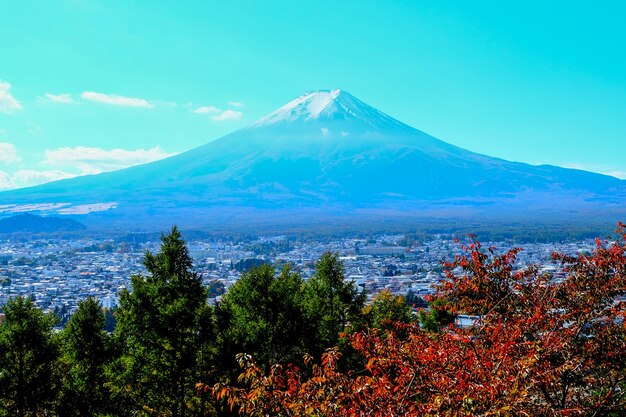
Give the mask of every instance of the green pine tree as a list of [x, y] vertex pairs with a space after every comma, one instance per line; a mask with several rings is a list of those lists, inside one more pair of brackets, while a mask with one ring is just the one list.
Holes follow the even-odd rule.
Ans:
[[115, 378], [113, 385], [114, 398], [121, 408], [120, 414], [164, 415], [179, 417], [205, 412], [199, 409], [205, 406], [200, 398], [196, 397], [196, 384], [204, 381], [208, 347], [212, 333], [212, 312], [207, 303], [207, 294], [199, 276], [192, 269], [192, 261], [179, 231], [175, 226], [168, 235], [163, 235], [161, 248], [158, 254], [145, 253], [144, 264], [148, 272], [147, 276], [132, 276], [131, 281], [131, 290], [123, 290], [120, 294], [120, 306], [116, 314], [117, 321], [115, 336], [122, 350], [121, 356], [111, 368], [111, 373]]
[[441, 298], [436, 298], [431, 301], [428, 311], [424, 310], [420, 310], [418, 314], [418, 318], [422, 329], [428, 332], [435, 333], [441, 332], [443, 327], [447, 326], [454, 322], [456, 318], [456, 314], [450, 311], [450, 307], [448, 302]]
[[305, 297], [305, 309], [308, 321], [312, 327], [311, 338], [308, 344], [310, 353], [318, 357], [325, 349], [337, 345], [341, 334], [348, 325], [359, 326], [363, 318], [361, 312], [367, 299], [364, 291], [359, 292], [358, 288], [354, 281], [346, 281], [344, 267], [337, 253], [326, 252], [315, 265], [315, 273], [309, 280], [306, 286]]
[[111, 342], [109, 334], [105, 330], [105, 317], [101, 304], [91, 297], [78, 303], [78, 309], [71, 317], [62, 334], [63, 343], [62, 350], [63, 355], [61, 367], [64, 375], [62, 389], [58, 409], [59, 416], [96, 416], [105, 414], [110, 408], [110, 404], [104, 369], [111, 359]]
[[371, 303], [364, 307], [363, 312], [367, 324], [372, 328], [387, 330], [388, 329], [394, 329], [394, 324], [399, 322], [404, 323], [411, 323], [414, 319], [411, 307], [406, 302], [403, 296], [394, 295], [388, 290], [384, 290], [374, 296]]
[[5, 318], [0, 323], [0, 405], [0, 415], [21, 417], [32, 416], [49, 415], [52, 409], [57, 390], [57, 383], [54, 370], [58, 354], [58, 348], [53, 338], [53, 330], [56, 320], [53, 314], [45, 314], [34, 305], [31, 298], [25, 298], [20, 296], [9, 300], [4, 309]]
[[247, 271], [226, 293], [218, 307], [218, 320], [222, 336], [222, 353], [224, 357], [224, 364], [229, 363], [236, 369], [234, 358], [237, 353], [247, 353], [252, 355], [259, 365], [266, 366], [272, 363], [291, 363], [300, 361], [304, 352], [307, 327], [304, 314], [303, 297], [304, 282], [298, 273], [293, 272], [287, 266], [277, 275], [274, 268], [267, 264]]

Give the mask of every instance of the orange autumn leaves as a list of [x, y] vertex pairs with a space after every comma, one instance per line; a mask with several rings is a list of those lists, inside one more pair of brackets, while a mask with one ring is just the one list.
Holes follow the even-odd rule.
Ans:
[[306, 368], [276, 365], [264, 373], [247, 354], [238, 356], [243, 372], [237, 385], [220, 385], [198, 388], [213, 391], [218, 398], [243, 415], [256, 416], [276, 415], [287, 416], [318, 415], [329, 416], [462, 416], [466, 415], [501, 416], [514, 415], [539, 416], [626, 415], [626, 328], [624, 322], [626, 307], [626, 227], [619, 223], [616, 241], [600, 241], [591, 255], [570, 256], [556, 253], [552, 257], [564, 267], [565, 278], [557, 281], [532, 266], [522, 267], [516, 263], [517, 248], [500, 255], [492, 248], [484, 249], [474, 241], [463, 247], [463, 254], [445, 264], [447, 278], [436, 288], [435, 299], [451, 313], [478, 316], [473, 325], [463, 328], [450, 324], [433, 331], [424, 331], [417, 323], [386, 326], [384, 330], [370, 329], [346, 335], [354, 357], [349, 366], [342, 364], [342, 354], [337, 348], [329, 349], [318, 364], [310, 357], [305, 358]]

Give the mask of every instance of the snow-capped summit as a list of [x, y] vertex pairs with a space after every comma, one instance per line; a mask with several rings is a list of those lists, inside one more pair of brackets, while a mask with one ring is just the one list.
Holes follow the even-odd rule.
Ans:
[[251, 128], [274, 125], [280, 123], [308, 122], [315, 121], [346, 121], [359, 122], [375, 129], [388, 128], [406, 128], [407, 126], [382, 112], [370, 106], [353, 96], [345, 90], [334, 89], [332, 90], [318, 90], [305, 93], [252, 124]]
[[[256, 124], [260, 125], [277, 123], [283, 121], [306, 120], [317, 119], [321, 113], [334, 103], [342, 92], [340, 89], [323, 90], [308, 92], [300, 96], [266, 116], [259, 120]], [[343, 92], [344, 96], [349, 93]]]

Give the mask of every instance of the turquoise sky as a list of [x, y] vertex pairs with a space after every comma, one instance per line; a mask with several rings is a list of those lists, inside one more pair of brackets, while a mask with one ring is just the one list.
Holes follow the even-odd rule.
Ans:
[[20, 187], [62, 177], [119, 168], [193, 148], [242, 127], [306, 91], [327, 88], [341, 88], [402, 121], [455, 145], [510, 160], [577, 167], [626, 177], [626, 24], [626, 2], [526, 1], [274, 1], [34, 1], [4, 2], [0, 14], [0, 188]]

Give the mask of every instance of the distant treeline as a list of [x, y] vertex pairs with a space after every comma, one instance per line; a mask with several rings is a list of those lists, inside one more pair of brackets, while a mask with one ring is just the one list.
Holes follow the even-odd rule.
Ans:
[[[187, 240], [223, 241], [234, 242], [253, 242], [269, 234], [283, 234], [287, 238], [281, 243], [261, 243], [257, 248], [251, 243], [251, 249], [262, 254], [270, 254], [282, 245], [288, 248], [291, 242], [313, 240], [321, 242], [330, 242], [337, 239], [348, 237], [358, 239], [368, 239], [375, 235], [390, 234], [406, 235], [409, 239], [418, 236], [418, 241], [426, 241], [439, 234], [464, 237], [468, 234], [476, 235], [482, 241], [501, 241], [508, 240], [519, 243], [544, 243], [570, 241], [578, 241], [583, 239], [607, 236], [614, 230], [615, 221], [606, 219], [590, 220], [587, 218], [579, 220], [545, 219], [543, 221], [535, 219], [509, 219], [500, 221], [496, 219], [471, 220], [463, 219], [448, 219], [434, 220], [426, 219], [406, 220], [378, 225], [366, 222], [353, 226], [347, 226], [335, 222], [330, 225], [315, 227], [304, 225], [297, 227], [286, 227], [266, 232], [259, 230], [255, 232], [249, 231], [208, 231], [192, 228], [183, 230]], [[116, 243], [124, 243], [137, 245], [158, 240], [160, 234], [154, 232], [118, 233], [109, 229], [103, 238], [114, 238]], [[89, 236], [93, 237], [95, 232], [89, 230]], [[25, 242], [29, 236], [23, 236]]]

